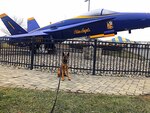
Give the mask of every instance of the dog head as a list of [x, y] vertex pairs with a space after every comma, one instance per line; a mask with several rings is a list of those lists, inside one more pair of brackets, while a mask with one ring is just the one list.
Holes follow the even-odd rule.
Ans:
[[67, 64], [68, 63], [69, 53], [65, 53], [63, 52], [62, 56], [62, 60], [63, 64]]

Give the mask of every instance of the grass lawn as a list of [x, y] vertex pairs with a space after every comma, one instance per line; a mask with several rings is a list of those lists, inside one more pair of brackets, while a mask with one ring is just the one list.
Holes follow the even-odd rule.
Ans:
[[[115, 96], [111, 95], [91, 94], [84, 94], [74, 93], [60, 92], [58, 96], [58, 100], [55, 109], [55, 113], [150, 113], [150, 96]], [[0, 87], [0, 113], [49, 113], [52, 107], [56, 92], [50, 91], [43, 91], [26, 89], [16, 88], [6, 88]]]

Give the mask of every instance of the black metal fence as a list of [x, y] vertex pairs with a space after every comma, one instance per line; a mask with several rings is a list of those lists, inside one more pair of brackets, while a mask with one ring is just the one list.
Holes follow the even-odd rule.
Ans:
[[62, 53], [63, 52], [69, 52], [69, 65], [71, 73], [82, 74], [105, 75], [109, 74], [112, 75], [123, 75], [121, 76], [128, 75], [144, 75], [149, 76], [150, 74], [150, 44], [121, 43], [103, 42], [95, 40], [91, 41], [80, 40], [69, 40], [65, 41], [61, 40], [52, 40], [45, 38], [46, 39], [40, 38], [25, 39], [17, 40], [9, 40], [4, 38], [0, 40], [0, 62], [1, 64], [5, 64], [24, 67], [32, 69], [38, 68], [40, 69], [44, 69], [52, 71], [56, 71], [59, 66], [61, 65]]

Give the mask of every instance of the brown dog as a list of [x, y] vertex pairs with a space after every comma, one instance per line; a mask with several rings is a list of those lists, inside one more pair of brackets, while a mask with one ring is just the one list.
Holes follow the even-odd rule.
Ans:
[[70, 79], [71, 81], [70, 75], [69, 77], [68, 66], [69, 53], [65, 54], [64, 52], [62, 55], [62, 63], [60, 67], [59, 69], [58, 67], [58, 77], [62, 77], [62, 81], [64, 81], [64, 76], [67, 76], [69, 81]]

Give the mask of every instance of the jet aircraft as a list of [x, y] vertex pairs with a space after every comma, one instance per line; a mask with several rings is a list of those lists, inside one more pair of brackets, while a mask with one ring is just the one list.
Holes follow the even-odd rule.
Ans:
[[[135, 13], [121, 12], [117, 12], [104, 9], [98, 9], [96, 10], [90, 11], [86, 13], [76, 17], [58, 22], [41, 28], [36, 29], [34, 28], [28, 31], [31, 31], [29, 32], [23, 30], [19, 27], [17, 27], [17, 33], [16, 32], [14, 33], [10, 31], [12, 35], [11, 36], [7, 36], [8, 38], [16, 40], [20, 40], [23, 38], [27, 38], [32, 37], [36, 39], [39, 39], [35, 37], [40, 37], [52, 39], [59, 39], [64, 40], [72, 38], [87, 36], [91, 38], [95, 38], [104, 37], [113, 36], [117, 34], [117, 32], [125, 31], [129, 31], [130, 34], [132, 29], [139, 29], [143, 28], [150, 27], [150, 14], [148, 13]], [[14, 25], [12, 21], [5, 21], [14, 32], [15, 27], [17, 26], [12, 26]], [[7, 16], [6, 14], [2, 14], [0, 17], [4, 21]]]

